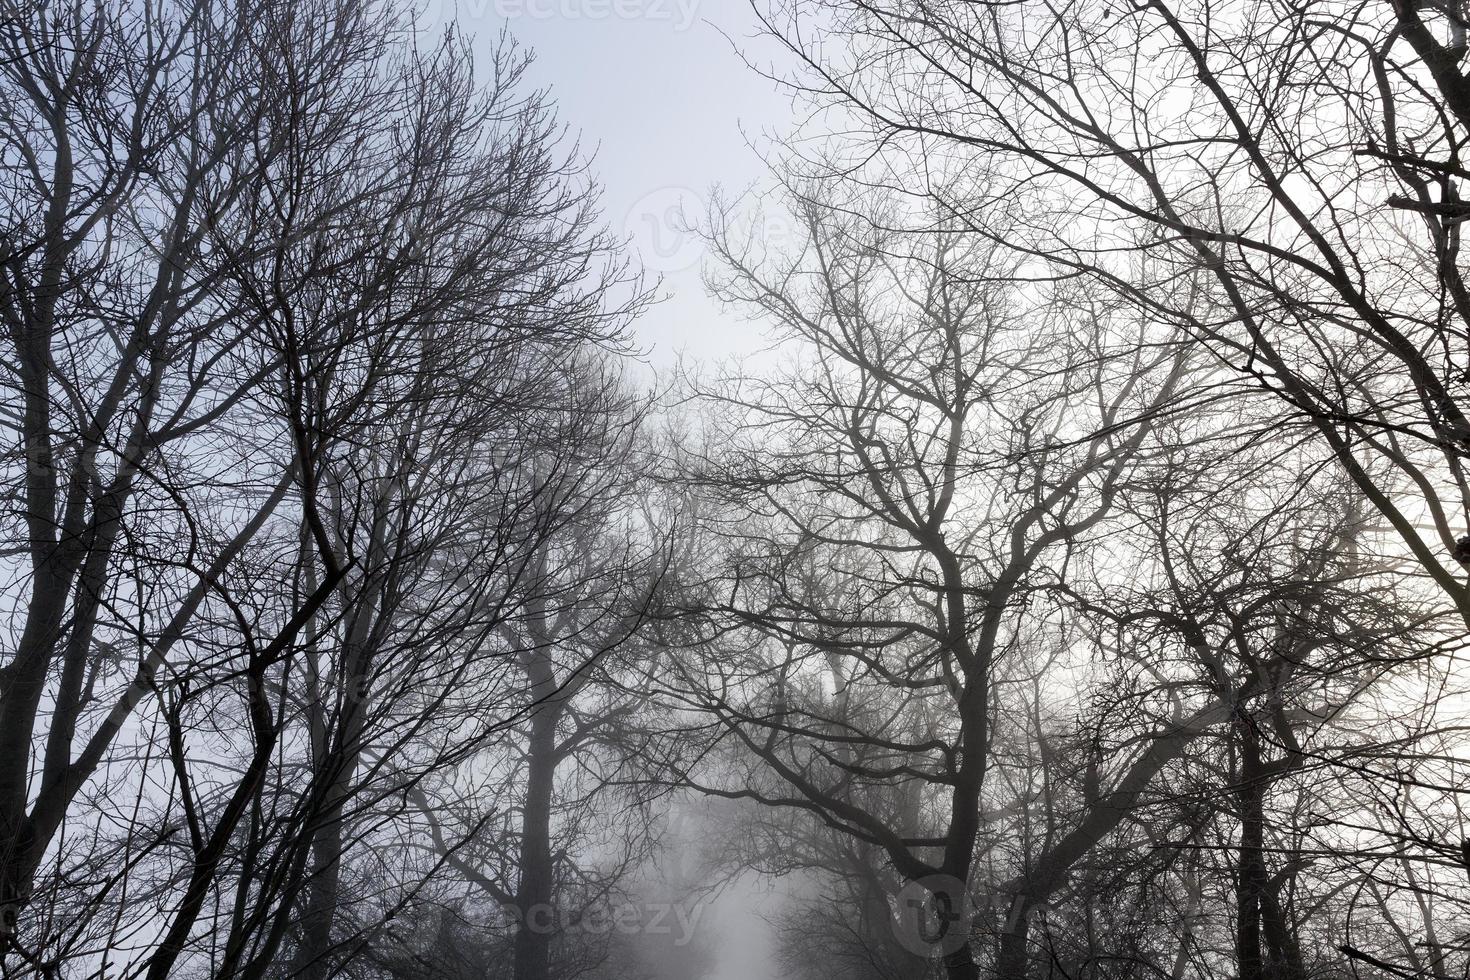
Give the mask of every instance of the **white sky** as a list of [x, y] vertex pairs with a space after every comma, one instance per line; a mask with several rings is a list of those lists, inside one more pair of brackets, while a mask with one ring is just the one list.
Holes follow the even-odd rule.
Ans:
[[585, 149], [595, 152], [595, 170], [604, 188], [604, 216], [612, 230], [633, 237], [647, 269], [663, 276], [667, 299], [640, 325], [639, 338], [656, 366], [668, 365], [680, 351], [701, 359], [746, 352], [760, 346], [759, 328], [737, 317], [724, 316], [704, 294], [699, 241], [677, 231], [680, 204], [693, 216], [714, 185], [734, 195], [763, 180], [765, 169], [755, 148], [790, 125], [789, 98], [742, 62], [737, 47], [764, 63], [778, 53], [769, 40], [756, 38], [756, 22], [747, 0], [424, 0], [430, 22], [457, 17], [486, 50], [504, 26], [536, 56], [531, 82], [551, 90], [561, 121], [581, 135]]

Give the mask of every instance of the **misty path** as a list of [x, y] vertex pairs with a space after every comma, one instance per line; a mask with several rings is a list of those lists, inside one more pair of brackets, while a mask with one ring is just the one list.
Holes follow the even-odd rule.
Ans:
[[708, 980], [782, 980], [778, 962], [775, 939], [769, 918], [780, 916], [780, 899], [772, 897], [769, 890], [758, 885], [731, 888], [706, 912], [706, 921], [717, 939], [714, 955], [715, 969], [707, 975]]

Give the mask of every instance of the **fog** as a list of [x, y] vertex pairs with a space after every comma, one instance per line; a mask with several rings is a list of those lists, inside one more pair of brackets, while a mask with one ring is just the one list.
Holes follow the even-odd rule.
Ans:
[[0, 0], [0, 980], [1448, 980], [1470, 974], [1470, 675], [1470, 286], [1462, 247], [1470, 124], [1470, 0], [1155, 0], [1134, 4], [964, 0]]

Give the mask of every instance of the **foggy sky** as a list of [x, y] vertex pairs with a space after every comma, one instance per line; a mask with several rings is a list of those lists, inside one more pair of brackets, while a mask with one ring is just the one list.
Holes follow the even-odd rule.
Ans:
[[749, 351], [759, 345], [758, 329], [737, 317], [723, 317], [702, 288], [699, 244], [672, 228], [681, 202], [690, 213], [698, 212], [712, 185], [737, 195], [766, 175], [757, 148], [765, 135], [781, 132], [791, 117], [788, 97], [742, 62], [737, 47], [764, 65], [780, 52], [755, 36], [755, 18], [744, 0], [432, 0], [429, 17], [443, 21], [452, 16], [477, 36], [481, 61], [504, 26], [537, 57], [529, 81], [552, 92], [561, 121], [582, 137], [584, 147], [595, 152], [595, 173], [604, 187], [604, 217], [615, 232], [631, 236], [648, 271], [662, 276], [668, 298], [639, 323], [638, 336], [655, 365], [668, 365], [680, 350], [699, 360]]

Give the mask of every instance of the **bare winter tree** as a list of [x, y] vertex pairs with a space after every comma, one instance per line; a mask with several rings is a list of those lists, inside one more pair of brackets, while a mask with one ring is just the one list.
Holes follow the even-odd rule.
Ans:
[[[1129, 509], [1142, 518], [1134, 532], [1115, 532], [1110, 543], [1120, 563], [1100, 582], [1069, 585], [1094, 623], [1088, 633], [1108, 665], [1106, 680], [1089, 694], [1090, 710], [1066, 728], [1026, 740], [1042, 750], [1022, 771], [1041, 774], [1038, 812], [1020, 814], [1011, 839], [1029, 843], [1010, 849], [1013, 872], [1001, 891], [1010, 910], [1009, 926], [1027, 952], [1002, 975], [1027, 975], [1049, 961], [1057, 970], [1129, 975], [1143, 967], [1170, 975], [1306, 976], [1341, 967], [1342, 890], [1362, 884], [1354, 865], [1364, 850], [1395, 847], [1393, 832], [1369, 831], [1358, 803], [1374, 777], [1362, 763], [1393, 746], [1425, 748], [1434, 735], [1385, 721], [1384, 706], [1413, 698], [1404, 665], [1441, 658], [1455, 623], [1438, 604], [1396, 589], [1401, 563], [1374, 549], [1386, 536], [1362, 521], [1360, 500], [1321, 468], [1304, 467], [1297, 448], [1259, 430], [1252, 451], [1235, 439], [1170, 439], [1176, 446], [1127, 491]], [[1086, 836], [1049, 831], [1079, 809]], [[1438, 921], [1449, 927], [1463, 898], [1447, 893]], [[1219, 706], [1209, 724], [1180, 725], [1202, 705]], [[1121, 766], [1120, 793], [1098, 792]], [[1141, 753], [1128, 747], [1148, 732], [1158, 733]], [[1234, 426], [1251, 421], [1232, 409]]]
[[[1153, 433], [1173, 461], [1203, 438], [1231, 446], [1208, 468], [1190, 464], [1138, 518], [1154, 540], [1149, 552], [1128, 549], [1123, 529], [1109, 530], [1110, 544], [1133, 556], [1116, 581], [1152, 582], [1156, 560], [1199, 577], [1164, 602], [1113, 593], [1105, 619], [1156, 623], [1214, 664], [1214, 690], [1199, 687], [1177, 738], [1156, 738], [1112, 799], [1105, 793], [1076, 838], [1005, 889], [1013, 949], [1035, 945], [1021, 925], [1102, 837], [1138, 823], [1133, 812], [1178, 777], [1214, 799], [1178, 813], [1209, 816], [1234, 861], [1189, 869], [1169, 888], [1196, 924], [1218, 915], [1198, 893], [1227, 873], [1234, 934], [1227, 946], [1187, 955], [1175, 941], [1171, 975], [1222, 968], [1242, 976], [1303, 975], [1321, 969], [1444, 972], [1463, 923], [1455, 796], [1462, 754], [1459, 713], [1440, 691], [1464, 687], [1457, 659], [1464, 635], [1439, 617], [1442, 602], [1464, 620], [1467, 501], [1462, 471], [1463, 310], [1457, 213], [1464, 12], [1455, 6], [1402, 4], [1150, 3], [1116, 6], [817, 1], [763, 6], [766, 24], [803, 66], [790, 80], [840, 128], [842, 139], [795, 145], [792, 165], [808, 179], [841, 186], [853, 176], [925, 202], [946, 221], [1029, 260], [1029, 276], [1083, 285], [1089, 298], [1186, 337], [1208, 384], [1232, 404], [1228, 418], [1188, 408], [1197, 426]], [[1179, 614], [1203, 601], [1233, 627], [1226, 646]], [[1119, 702], [1161, 668], [1146, 657], [1115, 678]], [[1040, 728], [1019, 742], [1021, 772], [1045, 771]], [[1141, 944], [1115, 962], [1146, 962], [1144, 934], [1163, 917], [1146, 911], [1127, 924]], [[1224, 744], [1232, 761], [1212, 773], [1187, 764], [1200, 746]], [[1200, 534], [1245, 564], [1217, 566], [1198, 553]], [[1254, 544], [1242, 529], [1268, 527], [1297, 550]], [[1036, 959], [997, 962], [1003, 977], [1044, 969]], [[1083, 581], [1071, 573], [1061, 586], [1094, 615]], [[1362, 888], [1375, 897], [1344, 909], [1327, 896]], [[1323, 473], [1351, 487], [1346, 497], [1321, 492]], [[1274, 465], [1233, 468], [1266, 446]], [[1423, 781], [1406, 773], [1407, 757], [1436, 773]], [[1371, 951], [1342, 940], [1358, 928], [1371, 938]], [[1239, 528], [1221, 527], [1209, 508], [1234, 514]], [[1414, 820], [1442, 830], [1436, 839], [1406, 828]], [[1388, 704], [1414, 708], [1412, 722], [1398, 722]], [[1145, 840], [1177, 849], [1157, 828]], [[1226, 494], [1219, 473], [1238, 473]], [[1270, 703], [1299, 704], [1274, 716]]]
[[[863, 211], [861, 201], [805, 201], [798, 206], [807, 237], [801, 255], [763, 269], [731, 234], [715, 238], [731, 273], [720, 291], [769, 315], [800, 366], [770, 379], [739, 377], [700, 391], [716, 407], [720, 446], [692, 463], [691, 479], [718, 503], [707, 547], [720, 556], [702, 595], [713, 655], [685, 674], [687, 704], [708, 712], [723, 736], [746, 750], [747, 765], [719, 780], [688, 774], [706, 792], [799, 809], [863, 844], [877, 847], [901, 878], [938, 892], [964, 890], [983, 844], [985, 816], [1007, 792], [993, 764], [1011, 687], [1044, 665], [1066, 633], [1054, 596], [1064, 568], [1085, 564], [1088, 533], [1108, 520], [1121, 485], [1134, 470], [1156, 416], [1169, 408], [1190, 368], [1172, 344], [1149, 342], [1152, 325], [1117, 321], [1100, 305], [1067, 306], [1017, 285], [1022, 272], [1003, 251], [944, 222], [910, 233], [896, 211]], [[975, 977], [978, 969], [968, 942], [959, 942], [946, 957], [949, 976]]]
[[[808, 236], [795, 259], [763, 256], [718, 222], [723, 295], [768, 317], [798, 367], [769, 377], [742, 375], [694, 386], [718, 441], [686, 461], [685, 479], [706, 501], [705, 580], [687, 583], [693, 652], [668, 695], [713, 746], [698, 767], [674, 765], [676, 780], [713, 796], [757, 801], [782, 813], [756, 825], [749, 862], [771, 873], [813, 872], [840, 900], [823, 925], [803, 919], [872, 976], [925, 976], [925, 945], [902, 907], [925, 890], [960, 933], [941, 947], [947, 976], [1212, 974], [1223, 961], [1247, 976], [1307, 976], [1351, 961], [1339, 948], [1350, 919], [1411, 932], [1459, 929], [1464, 883], [1437, 883], [1441, 904], [1431, 923], [1409, 927], [1388, 910], [1454, 857], [1452, 846], [1411, 858], [1387, 815], [1358, 801], [1410, 785], [1384, 759], [1445, 750], [1448, 718], [1396, 725], [1384, 708], [1439, 678], [1460, 634], [1434, 590], [1419, 589], [1393, 528], [1364, 518], [1370, 507], [1304, 435], [1223, 366], [1194, 358], [1191, 336], [1130, 306], [1030, 280], [1031, 261], [944, 214], [876, 210], [860, 190], [836, 200], [830, 185], [796, 203]], [[1339, 896], [1364, 885], [1363, 850], [1400, 854], [1409, 875], [1372, 876], [1387, 905], [1364, 911]], [[1430, 811], [1446, 802], [1438, 779], [1414, 794]]]
[[[538, 538], [494, 640], [514, 672], [507, 700], [495, 706], [504, 727], [497, 739], [425, 789], [419, 796], [429, 837], [463, 887], [444, 882], [445, 911], [474, 922], [464, 909], [491, 910], [482, 917], [506, 928], [480, 930], [487, 959], [504, 959], [503, 975], [520, 980], [581, 976], [597, 968], [610, 951], [595, 938], [611, 931], [584, 927], [625, 894], [629, 874], [648, 854], [652, 841], [646, 798], [628, 773], [646, 700], [625, 682], [646, 672], [652, 650], [640, 635], [660, 600], [668, 533], [648, 522], [647, 448], [641, 428], [648, 405], [628, 396], [622, 380], [586, 363], [575, 372], [576, 386], [565, 394], [577, 411], [561, 415], [532, 470], [556, 475], [537, 504], [547, 509], [552, 531]], [[480, 810], [488, 798], [497, 804], [487, 820]]]
[[578, 398], [568, 358], [615, 355], [644, 295], [597, 229], [592, 189], [540, 97], [522, 90], [523, 57], [505, 45], [482, 86], [456, 37], [422, 51], [391, 6], [351, 1], [315, 4], [28, 5], [0, 22], [5, 92], [3, 305], [9, 346], [11, 577], [16, 652], [3, 667], [0, 880], [7, 968], [53, 974], [76, 962], [163, 978], [185, 968], [221, 976], [320, 975], [361, 951], [363, 934], [413, 896], [412, 880], [347, 903], [341, 889], [352, 851], [378, 841], [426, 774], [457, 763], [507, 723], [466, 692], [513, 702], [524, 685], [490, 637], [510, 616], [540, 542], [567, 520], [548, 501], [567, 491], [537, 460], [577, 455], [576, 439], [613, 408]]
[[[213, 298], [219, 275], [204, 262], [210, 210], [230, 206], [276, 153], [268, 144], [250, 149], [244, 135], [261, 122], [262, 103], [245, 95], [274, 39], [268, 10], [239, 10], [239, 18], [207, 6], [143, 9], [27, 4], [0, 25], [6, 95], [4, 280], [0, 292], [7, 326], [10, 514], [14, 648], [0, 692], [0, 730], [6, 746], [0, 783], [1, 873], [7, 952], [38, 956], [44, 942], [17, 941], [17, 922], [33, 891], [35, 875], [78, 795], [107, 759], [158, 665], [209, 595], [212, 585], [278, 508], [304, 466], [294, 451], [270, 453], [249, 438], [236, 443], [237, 458], [259, 461], [239, 474], [241, 493], [222, 514], [207, 485], [211, 461], [197, 452], [233, 410], [244, 410], [280, 365], [254, 360], [242, 324], [223, 321]], [[299, 613], [319, 604], [341, 576], [332, 568]], [[278, 641], [288, 644], [302, 623], [300, 614], [286, 620]]]
[[[1384, 2], [1296, 5], [1269, 0], [1017, 5], [959, 0], [813, 0], [772, 6], [765, 22], [811, 70], [799, 83], [821, 103], [842, 107], [865, 134], [856, 152], [878, 147], [922, 154], [932, 171], [893, 170], [891, 179], [928, 194], [955, 217], [1037, 256], [1057, 275], [1075, 275], [1192, 334], [1203, 348], [1290, 408], [1405, 545], [1418, 567], [1465, 614], [1470, 613], [1464, 580], [1468, 501], [1463, 473], [1466, 295], [1459, 264], [1459, 148], [1465, 133], [1464, 13], [1458, 5]], [[930, 176], [978, 170], [988, 175], [983, 190], [963, 181], [958, 192]], [[1209, 289], [1186, 305], [1172, 283], [1202, 274]], [[999, 224], [986, 216], [1000, 210], [1021, 220]]]

